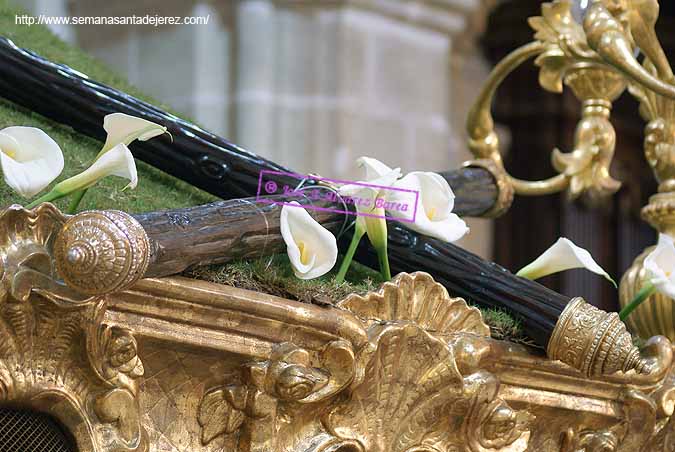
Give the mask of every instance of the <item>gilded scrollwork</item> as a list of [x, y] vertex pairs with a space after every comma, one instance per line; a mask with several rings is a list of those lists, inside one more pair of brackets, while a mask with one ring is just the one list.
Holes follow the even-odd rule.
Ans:
[[468, 347], [479, 356], [474, 358], [477, 363], [488, 351], [489, 347], [477, 336], [466, 342], [450, 342], [433, 336], [416, 325], [401, 323], [371, 326], [371, 357], [365, 370], [365, 378], [360, 385], [349, 390], [345, 401], [336, 405], [325, 417], [324, 424], [331, 433], [344, 440], [357, 441], [363, 451], [389, 451], [394, 452], [462, 450], [467, 444], [476, 452], [489, 448], [510, 446], [519, 441], [518, 447], [511, 450], [525, 450], [529, 433], [527, 428], [528, 414], [515, 412], [503, 401], [497, 398], [499, 383], [494, 376], [467, 363], [458, 363], [456, 346]]
[[582, 25], [577, 22], [572, 15], [572, 1], [558, 1], [543, 4], [541, 10], [543, 15], [530, 18], [528, 22], [535, 32], [534, 39], [543, 44], [544, 49], [535, 60], [535, 64], [540, 67], [539, 82], [543, 88], [553, 92], [559, 93], [563, 91], [563, 82], [569, 70], [580, 61], [598, 61], [597, 57], [588, 45]]
[[576, 432], [571, 428], [563, 434], [561, 452], [617, 452], [620, 442], [617, 434], [610, 430], [603, 430], [599, 431], [587, 430]]
[[220, 435], [234, 435], [241, 451], [283, 450], [320, 452], [339, 451], [366, 451], [409, 452], [461, 450], [466, 444], [475, 452], [504, 449], [524, 452], [529, 436], [528, 426], [533, 417], [524, 411], [512, 409], [507, 402], [499, 397], [499, 379], [480, 367], [491, 352], [489, 330], [477, 309], [469, 307], [462, 299], [450, 297], [445, 289], [425, 273], [399, 275], [376, 292], [364, 296], [352, 295], [339, 304], [340, 308], [357, 314], [367, 329], [368, 342], [355, 351], [343, 341], [332, 341], [321, 351], [311, 351], [289, 343], [278, 344], [267, 360], [245, 364], [235, 376], [228, 376], [223, 385], [208, 389], [201, 400], [198, 415], [203, 444], [208, 444]]
[[[585, 15], [584, 30], [590, 46], [607, 64], [611, 65], [625, 75], [628, 80], [649, 90], [671, 99], [675, 98], [675, 87], [673, 83], [673, 72], [655, 32], [655, 25], [659, 15], [659, 4], [657, 0], [602, 0], [591, 3]], [[638, 62], [635, 53], [638, 48], [656, 68], [656, 74], [650, 72]]]
[[535, 32], [534, 41], [513, 51], [498, 64], [490, 75], [468, 117], [469, 146], [476, 157], [482, 159], [490, 159], [504, 170], [499, 148], [499, 143], [490, 111], [497, 88], [512, 71], [530, 58], [535, 57], [535, 64], [540, 68], [539, 81], [542, 88], [555, 92], [562, 92], [564, 85], [569, 86], [582, 103], [582, 118], [577, 127], [574, 149], [566, 154], [555, 148], [552, 154], [553, 167], [560, 173], [548, 179], [539, 181], [530, 181], [518, 179], [506, 174], [512, 191], [521, 195], [543, 195], [566, 191], [571, 199], [587, 193], [592, 201], [614, 193], [620, 188], [620, 183], [610, 176], [609, 169], [614, 154], [616, 137], [609, 119], [612, 102], [626, 89], [627, 81], [623, 74], [599, 55], [589, 43], [585, 29], [572, 15], [572, 1], [560, 0], [542, 4], [542, 15], [530, 18], [529, 23]]
[[[231, 293], [224, 288], [193, 287], [194, 282], [180, 278], [148, 281], [129, 291], [103, 297], [74, 296], [57, 278], [52, 245], [66, 219], [49, 205], [30, 211], [15, 207], [0, 214], [0, 225], [18, 246], [2, 247], [3, 296], [0, 300], [0, 402], [45, 411], [57, 417], [73, 434], [82, 452], [233, 450], [244, 452], [444, 452], [549, 451], [580, 452], [652, 452], [672, 449], [675, 382], [671, 374], [673, 347], [665, 338], [651, 339], [639, 356], [615, 314], [604, 313], [576, 299], [562, 317], [549, 353], [591, 376], [586, 378], [574, 370], [492, 339], [479, 311], [460, 298], [454, 298], [427, 273], [400, 274], [375, 293], [350, 296], [331, 308], [297, 305], [282, 299], [266, 300], [268, 312], [260, 309], [261, 300], [238, 289], [231, 292], [236, 309], [229, 313], [230, 328], [243, 327], [265, 311], [277, 316], [293, 307], [304, 310], [302, 319], [282, 324], [275, 334], [261, 336], [254, 348], [235, 348], [233, 356], [204, 384], [194, 383], [206, 373], [198, 357], [182, 368], [187, 385], [171, 385], [177, 366], [168, 364], [159, 378], [154, 357], [153, 389], [146, 386], [143, 346], [136, 335], [167, 338], [151, 346], [159, 350], [176, 345], [194, 330], [205, 335], [186, 349], [171, 352], [183, 362], [195, 347], [209, 345], [208, 360], [216, 363], [222, 354], [212, 350], [230, 342], [208, 342], [220, 332], [205, 332], [206, 320], [195, 320], [183, 333], [163, 336], [145, 326], [157, 321], [153, 316], [126, 321], [129, 312], [152, 312], [163, 319], [184, 315], [186, 305], [194, 317], [205, 308], [208, 316], [218, 312], [203, 295], [211, 289], [222, 296]], [[166, 405], [153, 406], [160, 400], [182, 404], [164, 425]], [[173, 303], [163, 290], [180, 291], [179, 310], [163, 306]], [[597, 379], [593, 376], [633, 368], [645, 374], [630, 371]], [[246, 328], [242, 343], [258, 339]], [[282, 333], [286, 340], [266, 346]], [[278, 317], [261, 323], [273, 328]], [[523, 384], [517, 374], [529, 368]], [[180, 429], [170, 425], [180, 417]], [[157, 290], [157, 299], [144, 292]], [[195, 435], [184, 443], [181, 435]]]
[[[250, 423], [268, 424], [272, 432], [277, 422], [287, 422], [286, 416], [290, 416], [293, 411], [302, 410], [301, 405], [319, 403], [337, 394], [353, 381], [355, 374], [355, 358], [350, 345], [343, 341], [335, 341], [328, 344], [317, 354], [289, 343], [280, 343], [273, 351], [269, 360], [250, 363], [244, 366], [234, 382], [230, 381], [206, 392], [201, 401], [198, 414], [198, 420], [202, 430], [202, 443], [207, 444], [220, 435], [238, 434], [240, 428], [248, 418]], [[265, 442], [274, 445], [277, 438], [267, 436]], [[253, 441], [250, 437], [245, 441]]]
[[138, 380], [143, 374], [142, 364], [137, 354], [135, 341], [131, 333], [108, 327], [103, 321], [106, 301], [78, 297], [58, 282], [53, 262], [53, 243], [66, 218], [48, 203], [30, 211], [14, 205], [0, 213], [0, 237], [11, 242], [13, 246], [2, 246], [3, 290], [0, 302], [0, 401], [52, 413], [72, 431], [81, 451], [146, 451], [148, 446], [138, 407]]

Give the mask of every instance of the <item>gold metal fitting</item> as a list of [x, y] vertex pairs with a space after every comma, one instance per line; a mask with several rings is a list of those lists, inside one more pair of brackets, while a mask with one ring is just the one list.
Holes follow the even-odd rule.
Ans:
[[559, 360], [579, 370], [586, 376], [594, 376], [609, 375], [619, 371], [625, 372], [633, 370], [639, 373], [648, 373], [647, 366], [640, 356], [639, 350], [632, 344], [632, 338], [617, 313], [607, 313], [585, 302], [583, 298], [577, 297], [572, 300], [564, 310], [557, 323], [548, 345], [547, 352], [549, 358]]
[[145, 274], [149, 263], [150, 251], [149, 239], [140, 223], [129, 214], [119, 211], [87, 211], [76, 215], [67, 221], [55, 241], [54, 250], [57, 271], [69, 287], [82, 293], [90, 295], [102, 295], [128, 288]]

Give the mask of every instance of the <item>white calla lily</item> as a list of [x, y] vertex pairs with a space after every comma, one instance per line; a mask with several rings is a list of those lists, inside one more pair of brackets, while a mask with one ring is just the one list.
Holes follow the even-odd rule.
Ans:
[[386, 188], [391, 187], [401, 175], [400, 168], [392, 169], [375, 159], [367, 157], [362, 157], [357, 160], [357, 164], [366, 170], [366, 180], [342, 186], [339, 191], [341, 195], [353, 201], [358, 215], [357, 220], [365, 229], [371, 242], [376, 249], [386, 246], [386, 223], [384, 207], [380, 206], [378, 200], [386, 199], [390, 194]]
[[666, 234], [660, 234], [656, 248], [645, 258], [643, 266], [645, 270], [648, 281], [661, 293], [671, 298], [675, 299], [675, 246], [672, 237]]
[[[397, 208], [387, 209], [392, 216], [411, 220], [407, 227], [420, 233], [448, 242], [453, 242], [463, 237], [469, 230], [466, 224], [460, 217], [453, 213], [455, 196], [446, 179], [437, 173], [429, 172], [411, 172], [393, 184], [395, 188], [409, 190], [411, 192], [391, 191], [389, 206], [406, 206], [405, 211]], [[413, 208], [415, 201], [414, 192], [417, 192], [417, 209]]]
[[391, 279], [387, 253], [387, 228], [383, 203], [390, 194], [391, 190], [387, 190], [401, 175], [400, 168], [392, 169], [375, 159], [367, 157], [362, 157], [357, 160], [358, 166], [364, 168], [366, 173], [366, 180], [342, 186], [339, 191], [342, 196], [354, 203], [357, 211], [357, 216], [355, 232], [347, 254], [336, 279], [341, 283], [350, 264], [355, 250], [365, 230], [371, 243], [377, 252], [381, 271], [385, 280]]
[[675, 247], [673, 239], [670, 235], [660, 233], [657, 245], [647, 256], [643, 262], [643, 268], [645, 271], [645, 279], [641, 288], [635, 295], [631, 301], [624, 305], [619, 314], [619, 319], [624, 320], [642, 303], [648, 299], [653, 293], [658, 292], [674, 300], [675, 300]]
[[393, 169], [389, 167], [385, 164], [374, 158], [364, 156], [357, 159], [357, 165], [360, 167], [365, 169], [367, 181], [372, 181], [379, 178], [396, 171], [400, 173], [400, 169]]
[[[141, 118], [122, 113], [114, 113], [104, 116], [103, 128], [107, 133], [106, 141], [95, 160], [99, 159], [107, 153], [121, 144], [127, 146], [135, 140], [145, 141], [168, 132], [166, 127]], [[69, 213], [75, 213], [79, 204], [86, 192], [86, 188], [74, 194], [72, 201], [68, 209]]]
[[87, 169], [81, 173], [59, 184], [62, 188], [66, 188], [68, 192], [90, 187], [102, 179], [109, 176], [117, 176], [128, 180], [129, 182], [124, 189], [136, 187], [138, 182], [137, 170], [133, 155], [125, 144], [118, 144], [99, 158]]
[[60, 146], [42, 130], [32, 127], [13, 126], [0, 130], [0, 162], [5, 182], [22, 197], [30, 198], [44, 189], [62, 172], [64, 165], [64, 159]]
[[140, 141], [145, 141], [163, 134], [167, 132], [167, 128], [160, 125], [144, 119], [122, 113], [113, 113], [105, 116], [103, 127], [107, 134], [106, 141], [100, 155], [122, 143], [128, 146], [132, 142], [137, 139]]
[[336, 239], [333, 234], [322, 226], [297, 202], [291, 202], [292, 206], [285, 204], [280, 213], [280, 227], [282, 236], [287, 247], [287, 252], [294, 272], [297, 277], [305, 280], [319, 277], [329, 272], [336, 263], [338, 251]]
[[137, 171], [134, 158], [125, 144], [119, 144], [99, 158], [87, 169], [83, 172], [61, 182], [55, 185], [51, 191], [29, 205], [28, 208], [33, 207], [42, 202], [46, 202], [61, 198], [73, 193], [90, 187], [102, 179], [109, 176], [117, 176], [128, 180], [129, 182], [124, 189], [131, 188], [135, 188], [138, 182]]
[[606, 271], [599, 266], [588, 251], [576, 245], [567, 238], [559, 238], [557, 242], [531, 263], [520, 270], [516, 275], [532, 280], [566, 270], [578, 268], [584, 268], [590, 271], [606, 278], [616, 286], [615, 282]]

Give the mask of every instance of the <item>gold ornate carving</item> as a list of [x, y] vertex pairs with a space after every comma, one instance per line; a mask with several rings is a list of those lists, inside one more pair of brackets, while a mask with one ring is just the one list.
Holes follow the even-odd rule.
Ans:
[[612, 103], [626, 88], [626, 81], [615, 72], [596, 65], [581, 64], [568, 69], [564, 83], [571, 88], [582, 103], [582, 117], [577, 125], [574, 138], [575, 150], [569, 153], [563, 153], [555, 149], [552, 156], [553, 167], [569, 178], [568, 196], [573, 199], [585, 193], [593, 201], [598, 201], [616, 192], [621, 187], [621, 183], [610, 176], [609, 171], [616, 145], [616, 133], [609, 120]]
[[[675, 100], [675, 88], [672, 84], [673, 74], [667, 59], [654, 30], [659, 12], [658, 0], [628, 0], [622, 1], [602, 0], [593, 2], [589, 7], [583, 24], [589, 45], [605, 63], [611, 65], [622, 73], [630, 80], [648, 90]], [[636, 47], [646, 55], [647, 59], [657, 67], [657, 75], [652, 74], [639, 63], [634, 53]]]
[[[649, 296], [625, 321], [630, 330], [642, 337], [650, 337], [660, 334], [667, 336], [671, 341], [675, 341], [675, 306], [670, 298], [657, 292]], [[623, 307], [632, 300], [642, 287], [646, 274], [643, 268], [644, 260], [654, 247], [649, 247], [640, 254], [624, 274], [620, 283], [620, 302]], [[658, 316], [654, 316], [654, 312], [658, 312]]]
[[[630, 84], [632, 93], [641, 100], [651, 122], [647, 130], [646, 153], [659, 178], [672, 180], [661, 184], [660, 191], [675, 191], [675, 181], [665, 174], [673, 173], [671, 162], [672, 116], [664, 114], [664, 104], [671, 110], [675, 92], [675, 77], [654, 30], [659, 12], [658, 0], [599, 0], [591, 2], [581, 24], [572, 15], [572, 0], [558, 0], [542, 5], [540, 16], [530, 18], [529, 22], [535, 33], [533, 42], [515, 50], [501, 61], [491, 73], [468, 116], [469, 147], [477, 158], [487, 158], [502, 166], [498, 140], [490, 110], [496, 89], [512, 71], [530, 58], [536, 57], [535, 64], [540, 67], [539, 82], [543, 88], [553, 92], [561, 92], [564, 85], [570, 86], [582, 104], [582, 118], [577, 127], [574, 150], [566, 154], [554, 149], [552, 157], [554, 167], [560, 174], [543, 181], [526, 181], [507, 176], [516, 193], [522, 195], [544, 195], [566, 190], [571, 199], [587, 193], [593, 202], [617, 191], [621, 184], [609, 175], [616, 139], [614, 130], [608, 119], [612, 103]], [[646, 56], [644, 64], [639, 63], [636, 56], [637, 49]], [[661, 197], [653, 202], [665, 202]], [[666, 202], [675, 203], [669, 197]]]
[[435, 281], [427, 272], [416, 272], [412, 274], [402, 273], [397, 275], [390, 281], [384, 283], [378, 292], [372, 292], [364, 296], [353, 294], [338, 303], [339, 307], [354, 313], [368, 325], [378, 322], [387, 321], [411, 321], [427, 330], [442, 333], [462, 331], [488, 337], [490, 333], [489, 327], [483, 322], [481, 313], [476, 307], [468, 307], [463, 298], [454, 298], [450, 297], [445, 287]]
[[[651, 196], [648, 204], [642, 210], [642, 218], [660, 232], [675, 235], [675, 102], [645, 88], [634, 82], [629, 88], [631, 93], [640, 101], [640, 111], [644, 119], [648, 121], [645, 131], [644, 149], [646, 158], [653, 170], [659, 184], [657, 193]], [[675, 329], [673, 309], [673, 300], [661, 294], [654, 294], [626, 320], [631, 330], [646, 338], [653, 334], [663, 334], [675, 340]], [[620, 302], [622, 306], [629, 303], [642, 286], [644, 278], [643, 262], [652, 246], [636, 258], [621, 280], [620, 293]], [[661, 63], [660, 68], [649, 60], [644, 63], [645, 70], [656, 77], [670, 71], [670, 67]]]
[[541, 9], [543, 15], [530, 18], [528, 22], [535, 32], [534, 39], [543, 45], [543, 50], [535, 60], [535, 64], [540, 67], [539, 82], [542, 87], [549, 91], [559, 93], [563, 91], [563, 83], [570, 69], [582, 60], [589, 62], [598, 60], [597, 56], [593, 54], [588, 44], [581, 24], [577, 23], [571, 13], [571, 1], [558, 1], [550, 3], [543, 3]]
[[579, 370], [586, 376], [594, 376], [607, 375], [620, 371], [626, 372], [634, 369], [639, 373], [646, 373], [650, 371], [641, 358], [638, 349], [632, 345], [632, 336], [627, 332], [624, 324], [619, 319], [617, 313], [608, 313], [588, 304], [581, 298], [574, 298], [563, 312], [553, 332], [547, 348], [547, 353], [550, 359], [558, 359]]
[[[259, 428], [253, 432], [245, 432], [244, 442], [259, 442], [271, 448], [259, 450], [276, 450], [278, 440], [273, 434], [279, 424], [287, 423], [293, 411], [302, 411], [301, 405], [319, 403], [336, 395], [354, 380], [355, 372], [355, 357], [351, 346], [345, 341], [329, 342], [318, 355], [289, 343], [281, 343], [276, 347], [267, 361], [255, 362], [243, 366], [233, 382], [209, 390], [201, 400], [198, 413], [199, 424], [202, 428], [202, 443], [206, 445], [220, 435], [227, 435], [239, 433], [239, 429], [246, 420], [257, 425], [265, 424], [266, 428]], [[283, 416], [278, 415], [280, 411], [286, 412]]]
[[[365, 370], [364, 382], [349, 392], [348, 401], [338, 405], [328, 413], [325, 423], [330, 432], [341, 439], [357, 441], [363, 451], [388, 452], [460, 450], [467, 445], [472, 451], [481, 451], [487, 448], [514, 446], [511, 450], [525, 450], [529, 436], [527, 424], [530, 418], [526, 413], [515, 412], [505, 402], [497, 399], [499, 382], [493, 375], [479, 370], [478, 363], [489, 354], [489, 344], [477, 336], [462, 342], [447, 341], [434, 337], [417, 326], [408, 324], [372, 325], [370, 346], [372, 355]], [[465, 347], [475, 352], [474, 363], [461, 362], [459, 356], [467, 356], [465, 352], [457, 353], [456, 347]], [[447, 425], [458, 425], [458, 430], [448, 430]]]
[[364, 296], [352, 295], [339, 304], [340, 309], [348, 310], [361, 318], [369, 340], [354, 350], [346, 341], [332, 341], [319, 353], [288, 343], [282, 343], [275, 347], [268, 360], [246, 364], [224, 384], [207, 390], [201, 400], [198, 415], [203, 445], [208, 444], [221, 435], [235, 437], [240, 450], [251, 451], [283, 450], [324, 452], [333, 451], [433, 451], [454, 450], [465, 444], [476, 452], [491, 449], [525, 450], [529, 436], [528, 424], [534, 418], [525, 412], [514, 410], [498, 396], [499, 382], [493, 375], [480, 369], [480, 363], [490, 355], [489, 331], [477, 309], [468, 307], [462, 299], [450, 297], [445, 289], [425, 273], [399, 275], [377, 292]]
[[56, 265], [60, 275], [70, 287], [88, 295], [101, 295], [121, 290], [129, 287], [144, 275], [149, 262], [150, 249], [148, 237], [140, 224], [129, 214], [119, 211], [87, 211], [79, 214], [69, 219], [60, 231], [54, 246]]
[[[492, 339], [479, 311], [452, 297], [426, 273], [400, 274], [376, 292], [363, 296], [352, 295], [334, 307], [319, 307], [206, 282], [180, 278], [145, 279], [125, 291], [103, 297], [79, 297], [56, 280], [52, 244], [67, 218], [47, 204], [31, 212], [14, 206], [0, 214], [0, 225], [8, 242], [0, 247], [3, 269], [0, 303], [0, 402], [51, 412], [72, 432], [82, 452], [134, 451], [209, 452], [228, 450], [244, 452], [381, 452], [520, 451], [556, 452], [635, 451], [668, 451], [674, 437], [675, 378], [672, 374], [673, 348], [665, 338], [651, 339], [639, 357], [614, 317], [577, 300], [566, 310], [554, 335], [551, 355], [585, 371], [589, 378], [560, 362], [548, 360], [521, 347]], [[634, 367], [648, 372], [605, 374]]]
[[75, 437], [80, 451], [146, 451], [148, 444], [140, 418], [138, 402], [138, 380], [143, 374], [143, 368], [137, 353], [135, 340], [130, 332], [108, 326], [103, 322], [106, 306], [104, 299], [87, 299], [73, 298], [68, 290], [56, 282], [51, 245], [66, 219], [49, 203], [30, 211], [15, 205], [0, 212], [0, 237], [8, 241], [2, 248], [3, 279], [0, 297], [0, 402], [41, 410], [51, 413], [67, 426]]
[[571, 199], [587, 193], [593, 201], [616, 192], [621, 185], [608, 174], [614, 152], [616, 137], [609, 119], [611, 104], [625, 89], [627, 82], [616, 70], [590, 48], [583, 29], [572, 17], [570, 0], [542, 4], [542, 16], [530, 18], [530, 23], [535, 32], [535, 41], [512, 52], [495, 67], [469, 114], [467, 125], [470, 139], [469, 146], [476, 157], [490, 159], [504, 171], [496, 132], [490, 110], [496, 90], [507, 75], [530, 58], [536, 56], [535, 62], [540, 68], [540, 83], [543, 88], [555, 92], [561, 92], [564, 84], [570, 87], [582, 103], [582, 118], [577, 126], [574, 150], [564, 154], [555, 148], [552, 155], [553, 166], [560, 174], [544, 181], [527, 181], [514, 178], [505, 173], [516, 194], [525, 195], [544, 195], [566, 190]]

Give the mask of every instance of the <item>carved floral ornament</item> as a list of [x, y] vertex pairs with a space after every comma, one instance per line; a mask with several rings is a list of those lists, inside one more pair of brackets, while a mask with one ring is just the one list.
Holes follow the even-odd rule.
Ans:
[[87, 298], [74, 292], [58, 282], [54, 266], [52, 244], [67, 218], [49, 203], [30, 211], [14, 205], [0, 213], [0, 247], [2, 270], [2, 291], [0, 295], [0, 402], [44, 411], [53, 415], [67, 427], [73, 435], [80, 451], [148, 451], [147, 437], [141, 423], [138, 402], [138, 384], [144, 372], [137, 350], [136, 342], [130, 331], [109, 326], [102, 323], [107, 301], [103, 298]]
[[[651, 375], [619, 377], [620, 397], [612, 402], [619, 411], [564, 415], [546, 408], [551, 399], [529, 392], [510, 379], [507, 361], [523, 354], [493, 341], [479, 310], [452, 296], [426, 273], [401, 274], [372, 294], [349, 296], [333, 309], [356, 320], [360, 332], [318, 341], [300, 330], [273, 346], [265, 359], [249, 357], [223, 374], [219, 382], [204, 387], [179, 415], [194, 421], [197, 444], [209, 452], [216, 441], [227, 440], [231, 450], [312, 452], [363, 451], [387, 452], [508, 451], [538, 450], [542, 436], [553, 435], [560, 451], [657, 450], [670, 441], [674, 386], [668, 373], [673, 356], [668, 341], [658, 340], [647, 347], [653, 370]], [[52, 413], [72, 432], [81, 451], [128, 451], [159, 450], [146, 431], [147, 413], [142, 407], [144, 368], [133, 329], [106, 324], [106, 312], [123, 295], [83, 296], [59, 282], [53, 252], [62, 241], [80, 236], [64, 225], [73, 223], [48, 204], [31, 211], [12, 206], [0, 215], [3, 275], [0, 314], [0, 399], [4, 402]], [[574, 372], [568, 368], [547, 371], [540, 362], [531, 384], [564, 388], [559, 372]], [[547, 424], [558, 418], [570, 424], [565, 429]], [[182, 304], [197, 292], [180, 289]], [[255, 300], [245, 305], [257, 316]], [[655, 449], [639, 449], [644, 444], [654, 444]], [[551, 371], [551, 383], [541, 376]], [[177, 291], [177, 281], [166, 283]], [[644, 389], [628, 389], [632, 384]]]
[[[426, 273], [400, 274], [374, 294], [349, 296], [334, 309], [356, 319], [363, 333], [318, 342], [300, 332], [273, 346], [266, 359], [248, 359], [224, 373], [219, 384], [206, 386], [179, 416], [194, 420], [201, 450], [210, 451], [216, 440], [226, 438], [235, 450], [312, 452], [363, 451], [385, 452], [512, 451], [538, 450], [542, 436], [553, 435], [559, 450], [574, 452], [660, 450], [671, 441], [674, 392], [669, 370], [673, 353], [667, 340], [655, 340], [646, 347], [653, 371], [650, 375], [618, 377], [619, 397], [611, 403], [618, 408], [597, 414], [570, 412], [571, 419], [549, 409], [550, 399], [529, 392], [510, 380], [507, 361], [523, 354], [493, 341], [479, 311], [459, 298], [453, 298]], [[72, 432], [81, 451], [132, 451], [159, 450], [146, 431], [147, 413], [142, 409], [144, 366], [139, 354], [133, 330], [106, 324], [106, 312], [121, 294], [91, 297], [77, 293], [59, 281], [53, 252], [60, 240], [78, 235], [64, 226], [69, 220], [49, 204], [30, 211], [14, 206], [0, 213], [1, 259], [3, 271], [0, 319], [0, 401], [53, 414]], [[546, 366], [540, 362], [530, 384], [552, 384], [557, 391], [565, 387], [558, 370], [552, 372], [552, 383], [546, 383]], [[558, 417], [569, 426], [546, 425]], [[254, 300], [247, 305], [256, 313]]]
[[[450, 298], [446, 290], [425, 273], [399, 275], [377, 292], [364, 296], [352, 295], [340, 303], [340, 307], [357, 315], [367, 328], [368, 342], [355, 351], [347, 343], [331, 343], [318, 354], [288, 343], [278, 345], [268, 361], [251, 363], [243, 368], [236, 380], [208, 390], [201, 401], [198, 417], [202, 430], [202, 443], [208, 444], [219, 435], [235, 435], [241, 450], [361, 451], [434, 452], [457, 450], [485, 451], [510, 447], [510, 451], [525, 450], [529, 436], [528, 423], [534, 418], [526, 412], [514, 410], [498, 396], [499, 379], [479, 367], [490, 352], [489, 330], [477, 309], [468, 307], [462, 299]], [[299, 443], [294, 432], [301, 431], [308, 433]]]
[[[366, 342], [356, 343], [335, 339], [319, 347], [286, 342], [276, 345], [267, 360], [249, 362], [220, 385], [206, 390], [194, 415], [201, 427], [201, 441], [205, 446], [221, 435], [236, 435], [239, 450], [374, 451], [434, 451], [457, 450], [467, 444], [473, 452], [510, 446], [512, 450], [526, 450], [531, 415], [513, 409], [498, 396], [500, 380], [480, 367], [490, 352], [489, 330], [477, 309], [468, 307], [462, 299], [453, 298], [427, 274], [400, 274], [375, 294], [348, 297], [337, 307], [362, 319]], [[81, 231], [54, 207], [46, 203], [31, 211], [13, 205], [0, 214], [1, 260], [3, 272], [0, 308], [0, 401], [52, 413], [73, 433], [80, 451], [146, 451], [150, 445], [141, 414], [139, 396], [144, 369], [132, 331], [104, 323], [109, 296], [83, 295], [60, 282], [56, 265], [61, 246], [73, 249]], [[116, 254], [125, 248], [119, 244]]]
[[[669, 181], [672, 177], [672, 108], [675, 91], [672, 70], [654, 30], [660, 7], [657, 0], [590, 0], [582, 17], [575, 17], [572, 11], [574, 0], [557, 0], [542, 4], [541, 15], [528, 19], [534, 33], [534, 41], [515, 50], [495, 67], [470, 113], [467, 122], [470, 149], [478, 159], [488, 158], [499, 164], [517, 195], [540, 195], [566, 191], [571, 199], [586, 194], [593, 202], [620, 189], [620, 183], [610, 176], [609, 169], [614, 155], [616, 136], [609, 119], [612, 103], [629, 87], [631, 92], [641, 103], [641, 112], [649, 122], [646, 132], [645, 153], [661, 184], [660, 191], [670, 191], [675, 185]], [[533, 57], [539, 69], [539, 82], [542, 88], [555, 93], [561, 93], [564, 86], [570, 87], [582, 105], [582, 116], [575, 133], [574, 148], [566, 154], [554, 148], [551, 158], [558, 175], [543, 181], [526, 181], [511, 177], [503, 166], [490, 109], [497, 88], [512, 71]], [[641, 65], [636, 56], [638, 51], [646, 57]]]

